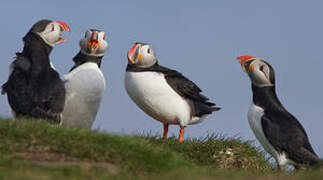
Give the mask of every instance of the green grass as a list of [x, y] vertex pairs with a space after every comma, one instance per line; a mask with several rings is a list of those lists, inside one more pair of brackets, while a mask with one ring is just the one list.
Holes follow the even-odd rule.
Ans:
[[238, 139], [223, 138], [212, 135], [206, 138], [185, 140], [182, 144], [178, 144], [175, 137], [165, 140], [152, 136], [133, 136], [102, 133], [78, 128], [60, 127], [43, 122], [27, 119], [16, 121], [0, 119], [0, 180], [5, 179], [108, 179], [173, 179], [177, 178], [186, 179], [257, 179], [319, 179], [323, 173], [318, 171], [293, 173], [277, 173], [264, 157], [264, 154], [252, 146], [250, 142], [245, 142]]

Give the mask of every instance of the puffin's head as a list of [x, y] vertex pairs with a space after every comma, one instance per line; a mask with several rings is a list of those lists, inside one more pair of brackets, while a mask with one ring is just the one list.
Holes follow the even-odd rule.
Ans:
[[271, 86], [275, 85], [275, 77], [274, 70], [269, 63], [268, 63], [262, 59], [253, 57], [251, 56], [241, 56], [237, 58], [239, 61], [243, 69], [248, 75], [251, 81], [255, 86], [260, 87]]
[[108, 43], [106, 39], [106, 33], [103, 31], [94, 29], [90, 29], [86, 31], [85, 36], [84, 38], [80, 40], [79, 44], [82, 52], [88, 55], [95, 56], [103, 56], [108, 47]]
[[42, 20], [41, 20], [34, 24], [30, 30], [30, 32], [32, 32], [38, 34], [45, 42], [47, 44], [53, 47], [57, 44], [64, 42], [67, 40], [66, 38], [62, 37], [61, 33], [64, 31], [70, 31], [70, 30], [69, 26], [65, 23], [60, 21]]
[[128, 63], [138, 67], [142, 67], [145, 68], [150, 67], [157, 63], [157, 59], [155, 54], [153, 50], [150, 45], [143, 43], [138, 43], [138, 42], [134, 44], [134, 45], [129, 51], [127, 55], [128, 57]]

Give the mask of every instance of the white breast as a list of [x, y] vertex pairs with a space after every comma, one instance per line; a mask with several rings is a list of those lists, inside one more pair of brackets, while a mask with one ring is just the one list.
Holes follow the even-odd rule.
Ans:
[[96, 63], [88, 62], [76, 68], [68, 74], [64, 76], [66, 81], [65, 85], [66, 91], [66, 98], [65, 105], [63, 113], [63, 125], [84, 127], [91, 128], [97, 114], [105, 89], [105, 79], [102, 73]]
[[260, 107], [256, 105], [252, 104], [250, 107], [248, 114], [248, 118], [249, 124], [255, 135], [258, 140], [266, 151], [269, 153], [277, 160], [278, 156], [278, 154], [277, 152], [269, 142], [265, 136], [263, 130], [261, 122], [261, 119], [264, 114], [264, 110]]
[[161, 122], [171, 124], [179, 124], [184, 127], [190, 123], [191, 119], [191, 110], [188, 102], [175, 92], [168, 84], [163, 74], [155, 72], [126, 72], [125, 79], [125, 87], [128, 94], [133, 101], [145, 112], [152, 117]]

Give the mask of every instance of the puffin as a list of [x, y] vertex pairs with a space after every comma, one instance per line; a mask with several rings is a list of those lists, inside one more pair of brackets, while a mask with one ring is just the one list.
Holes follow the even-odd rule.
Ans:
[[7, 94], [8, 101], [13, 113], [14, 118], [24, 116], [41, 119], [54, 123], [60, 123], [61, 118], [61, 114], [63, 110], [65, 101], [65, 91], [64, 84], [59, 75], [55, 70], [50, 60], [49, 56], [55, 45], [66, 41], [67, 39], [60, 34], [64, 31], [70, 31], [70, 28], [65, 22], [49, 20], [44, 19], [37, 22], [33, 25], [29, 31], [23, 38], [24, 46], [22, 52], [16, 53], [16, 57], [10, 66], [10, 74], [7, 82], [2, 85], [2, 94]]
[[65, 106], [62, 115], [62, 125], [69, 126], [74, 126], [86, 128], [91, 128], [100, 106], [100, 104], [104, 94], [106, 84], [104, 76], [100, 69], [102, 59], [106, 50], [107, 50], [108, 44], [106, 38], [106, 33], [103, 31], [94, 29], [90, 29], [85, 32], [85, 37], [79, 41], [80, 50], [73, 60], [75, 64], [71, 69], [68, 74], [64, 75], [66, 94]]
[[136, 42], [127, 54], [128, 60], [128, 64], [126, 68], [125, 79], [125, 88], [129, 96], [139, 108], [154, 119], [163, 123], [164, 130], [163, 133], [163, 138], [166, 139], [169, 125], [180, 125], [180, 134], [178, 139], [178, 143], [183, 142], [184, 128], [188, 125], [199, 123], [206, 117], [210, 115], [215, 111], [221, 110], [220, 108], [215, 106], [216, 104], [209, 101], [207, 97], [201, 94], [202, 90], [193, 82], [184, 76], [179, 72], [160, 65], [158, 63], [157, 58], [152, 48], [149, 44]]
[[289, 112], [285, 108], [281, 103], [277, 96], [275, 88], [275, 75], [274, 70], [270, 64], [261, 58], [256, 58], [252, 56], [241, 56], [237, 58], [241, 65], [243, 70], [247, 74], [251, 81], [251, 87], [253, 95], [252, 103], [249, 109], [248, 116], [249, 124], [254, 134], [262, 146], [276, 161], [280, 170], [283, 171], [287, 164], [295, 167], [295, 169], [304, 168], [312, 166], [321, 165], [322, 162], [312, 148], [305, 130], [299, 121]]

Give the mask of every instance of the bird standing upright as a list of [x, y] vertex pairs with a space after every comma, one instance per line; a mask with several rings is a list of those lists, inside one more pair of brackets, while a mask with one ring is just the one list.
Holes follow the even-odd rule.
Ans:
[[84, 38], [80, 40], [80, 50], [78, 54], [72, 60], [76, 63], [72, 68], [69, 73], [64, 76], [65, 79], [66, 97], [65, 107], [63, 113], [63, 125], [72, 126], [76, 126], [80, 127], [91, 128], [96, 116], [102, 99], [105, 91], [105, 79], [100, 69], [101, 61], [108, 46], [106, 39], [106, 33], [103, 31], [92, 29], [86, 31]]
[[22, 53], [17, 53], [17, 57], [10, 66], [10, 74], [7, 82], [2, 87], [2, 94], [6, 93], [14, 116], [29, 116], [29, 117], [45, 119], [55, 123], [60, 123], [61, 113], [63, 111], [65, 99], [65, 89], [62, 81], [50, 62], [49, 55], [56, 44], [64, 42], [67, 40], [61, 36], [61, 32], [70, 30], [69, 26], [64, 22], [47, 20], [41, 20], [34, 24], [27, 34], [23, 37], [24, 47]]
[[164, 129], [163, 138], [167, 138], [168, 125], [173, 124], [178, 124], [180, 127], [180, 135], [178, 139], [179, 143], [183, 141], [184, 129], [187, 125], [199, 123], [207, 116], [220, 109], [221, 108], [215, 107], [215, 104], [208, 101], [209, 99], [200, 94], [201, 89], [191, 81], [178, 72], [159, 65], [153, 49], [148, 44], [142, 43], [136, 43], [130, 50], [128, 53], [128, 65], [126, 69], [125, 82], [125, 87], [127, 92], [130, 97], [145, 113], [164, 124]]
[[253, 96], [253, 102], [249, 110], [248, 115], [249, 124], [258, 140], [266, 151], [274, 157], [281, 170], [288, 164], [293, 165], [296, 169], [302, 166], [309, 165], [317, 165], [322, 163], [315, 153], [308, 139], [306, 132], [298, 120], [283, 107], [276, 94], [275, 85], [275, 78], [274, 69], [267, 62], [262, 59], [249, 56], [241, 56], [236, 59], [238, 59], [243, 69], [247, 74], [251, 80]]

